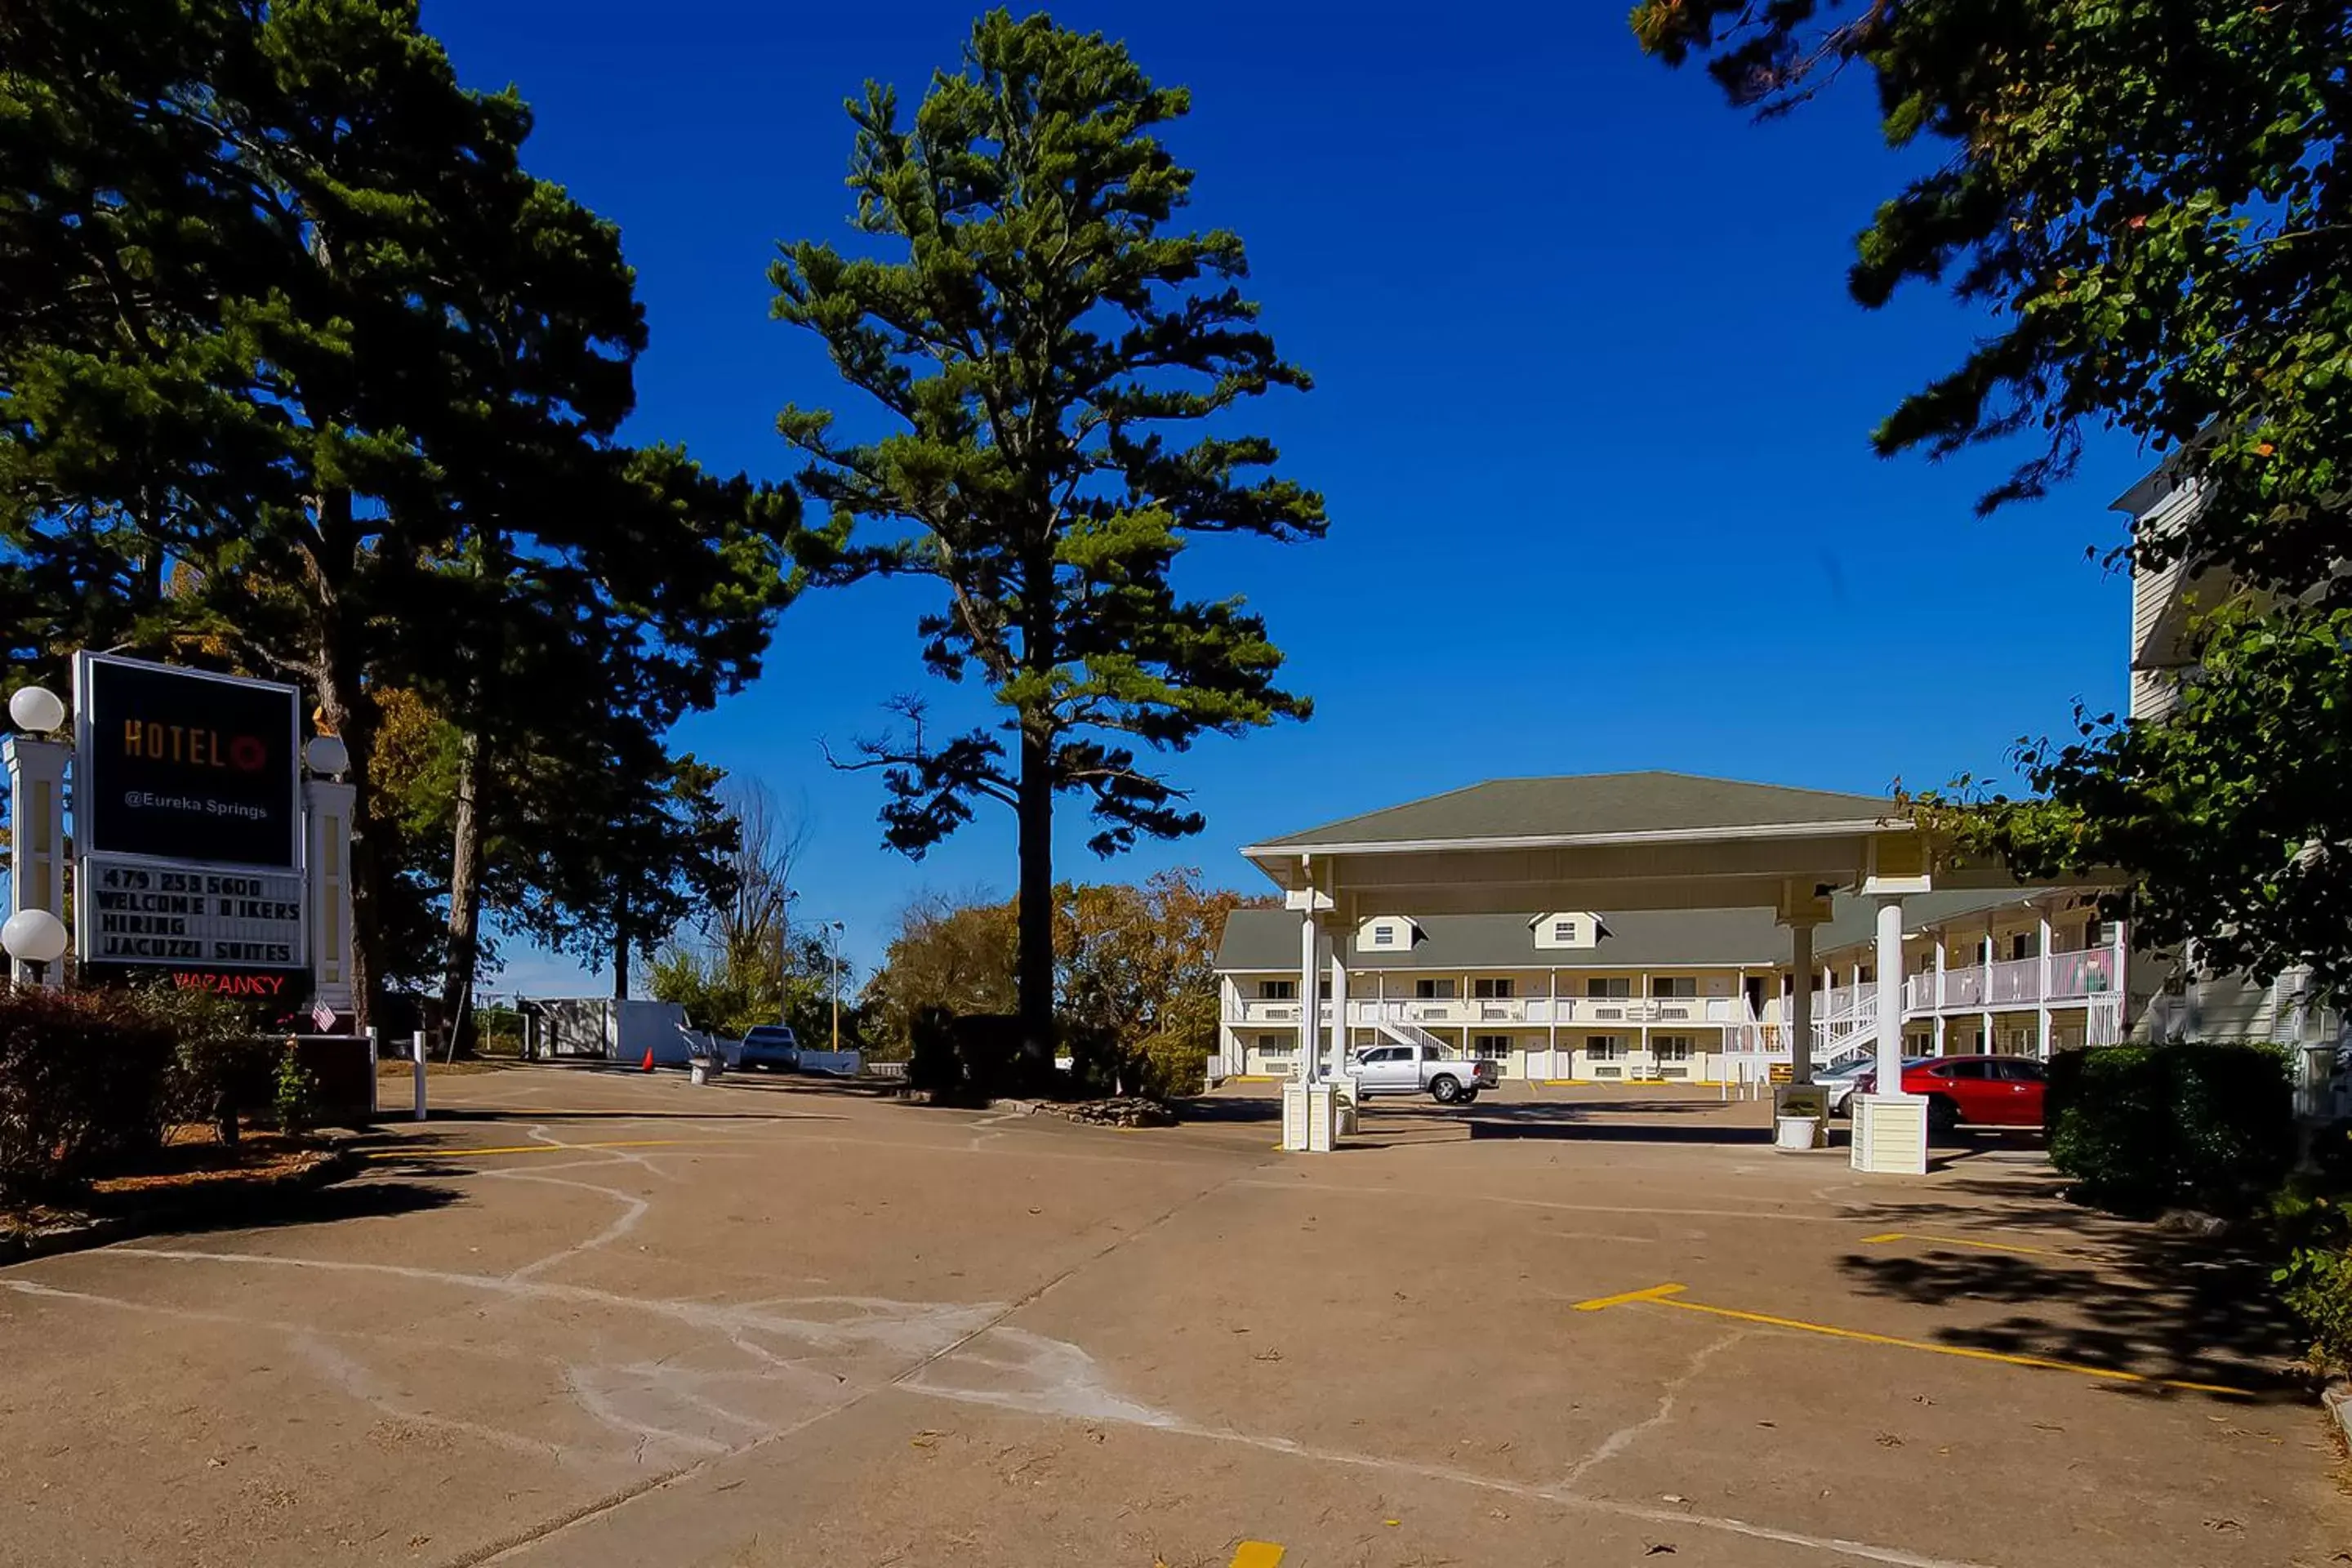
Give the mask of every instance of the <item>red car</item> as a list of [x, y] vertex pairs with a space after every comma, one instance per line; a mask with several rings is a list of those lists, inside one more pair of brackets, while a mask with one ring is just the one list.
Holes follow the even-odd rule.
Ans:
[[[1904, 1067], [1903, 1091], [1927, 1098], [1930, 1131], [1945, 1134], [1962, 1123], [1985, 1126], [2039, 1127], [2043, 1123], [2047, 1072], [2042, 1061], [2018, 1056], [1969, 1055], [1910, 1059]], [[1875, 1072], [1859, 1074], [1856, 1092], [1875, 1092]]]

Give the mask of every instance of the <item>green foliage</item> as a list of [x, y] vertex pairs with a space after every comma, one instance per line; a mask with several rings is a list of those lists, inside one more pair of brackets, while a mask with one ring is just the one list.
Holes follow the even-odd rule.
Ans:
[[818, 582], [915, 574], [939, 583], [942, 603], [918, 624], [927, 665], [950, 681], [977, 672], [1003, 711], [1000, 723], [940, 741], [924, 731], [920, 704], [905, 704], [913, 732], [865, 743], [862, 765], [883, 770], [886, 840], [918, 857], [994, 801], [1015, 810], [1020, 843], [1020, 1005], [1034, 1048], [1051, 1029], [1052, 813], [1057, 795], [1081, 796], [1097, 825], [1096, 853], [1199, 831], [1202, 820], [1139, 752], [1183, 751], [1204, 732], [1234, 735], [1308, 711], [1307, 702], [1275, 685], [1282, 656], [1237, 598], [1183, 599], [1173, 587], [1179, 560], [1194, 536], [1239, 534], [1286, 542], [1321, 536], [1322, 499], [1270, 472], [1277, 449], [1228, 423], [1245, 399], [1309, 382], [1278, 355], [1240, 287], [1247, 263], [1236, 235], [1173, 228], [1194, 180], [1157, 139], [1191, 105], [1184, 90], [1155, 86], [1119, 44], [994, 9], [973, 26], [961, 74], [938, 74], [908, 125], [891, 89], [874, 83], [848, 109], [856, 130], [850, 178], [863, 244], [855, 256], [816, 240], [790, 244], [772, 270], [777, 317], [820, 336], [845, 379], [880, 405], [889, 434], [846, 441], [825, 412], [787, 406], [778, 427], [811, 462], [800, 482], [829, 515], [795, 542], [795, 559]]
[[2330, 990], [2352, 980], [2352, 794], [2343, 791], [2352, 663], [2352, 576], [2342, 573], [2352, 414], [2352, 239], [2342, 189], [2352, 37], [2343, 6], [2245, 0], [1643, 0], [1633, 19], [1643, 46], [1673, 64], [1701, 56], [1735, 103], [1770, 114], [1796, 110], [1850, 67], [1874, 79], [1886, 138], [1929, 154], [1861, 233], [1850, 289], [1864, 306], [1882, 306], [1906, 283], [1942, 285], [1993, 320], [1957, 366], [1903, 400], [1874, 435], [1877, 449], [1943, 455], [2018, 437], [2035, 447], [1982, 505], [2040, 496], [2073, 472], [2087, 430], [2107, 428], [2168, 457], [2170, 484], [2196, 486], [2195, 505], [2127, 545], [2135, 571], [2182, 564], [2192, 600], [2188, 650], [2202, 668], [2177, 715], [2151, 724], [2081, 712], [2073, 737], [2021, 742], [2033, 801], [1994, 800], [1967, 826], [1971, 844], [2034, 879], [2105, 867], [2131, 872], [2137, 934], [2159, 946], [2196, 939], [2208, 969], [2249, 968], [2261, 979], [2307, 963]]
[[2352, 1372], [2352, 1247], [2340, 1246], [2298, 1247], [2272, 1277], [2288, 1308], [2300, 1321], [2310, 1338], [2310, 1358], [2325, 1369]]
[[2179, 1044], [2116, 1047], [2061, 1053], [2053, 1059], [2047, 1110], [2050, 1161], [2075, 1181], [2074, 1194], [2080, 1200], [2126, 1212], [2148, 1212], [2177, 1204], [2226, 1213], [2242, 1213], [2269, 1198], [2294, 1159], [2295, 1142], [2287, 1063], [2277, 1048], [2255, 1045]]
[[[1251, 901], [1232, 891], [1206, 888], [1195, 868], [1158, 873], [1141, 885], [1063, 885], [1055, 889], [1056, 1031], [1073, 1057], [1076, 1087], [1090, 1091], [1139, 1093], [1160, 1098], [1199, 1091], [1219, 1025], [1214, 956], [1227, 913]], [[968, 1019], [1011, 1012], [1016, 940], [1013, 906], [1001, 903], [954, 903], [935, 898], [909, 908], [865, 995], [877, 1054], [919, 1053], [924, 1018]]]
[[886, 1060], [919, 1055], [920, 1019], [935, 1011], [947, 1017], [1010, 1014], [1015, 1008], [1015, 919], [1011, 903], [954, 901], [930, 897], [909, 904], [887, 948], [882, 964], [863, 989], [870, 1049]]
[[295, 1043], [289, 1040], [280, 1050], [273, 1078], [273, 1110], [278, 1130], [290, 1135], [307, 1131], [316, 1123], [317, 1087], [313, 1075], [300, 1060]]
[[[667, 900], [700, 864], [693, 766], [667, 753], [667, 726], [751, 677], [786, 586], [780, 538], [798, 514], [788, 493], [706, 475], [676, 449], [618, 445], [646, 333], [615, 228], [521, 165], [531, 116], [516, 96], [466, 90], [409, 0], [29, 0], [0, 9], [0, 585], [24, 671], [51, 679], [77, 644], [117, 645], [300, 680], [350, 751], [364, 828], [353, 842], [353, 941], [364, 994], [429, 950], [417, 937], [442, 889], [454, 884], [448, 941], [469, 983], [480, 900], [555, 942], [643, 946], [666, 927]], [[382, 765], [377, 734], [399, 693], [422, 701], [447, 725], [439, 787]]]
[[175, 1040], [168, 1021], [139, 996], [116, 992], [56, 992], [32, 988], [0, 990], [0, 1199], [36, 1198], [68, 1189], [92, 1174], [159, 1147], [168, 1119]]

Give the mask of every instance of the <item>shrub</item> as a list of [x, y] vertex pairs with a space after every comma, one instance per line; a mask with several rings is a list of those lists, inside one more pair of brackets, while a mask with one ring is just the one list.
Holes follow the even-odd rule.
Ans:
[[2295, 1141], [2287, 1064], [2278, 1049], [2260, 1045], [2175, 1044], [2099, 1047], [2063, 1054], [2053, 1060], [2048, 1102], [2049, 1150], [2053, 1164], [2075, 1179], [2079, 1200], [2127, 1212], [2147, 1212], [2176, 1204], [2241, 1213], [2273, 1193], [2294, 1160]]
[[297, 1042], [290, 1039], [282, 1047], [273, 1081], [273, 1104], [278, 1130], [289, 1134], [307, 1131], [316, 1121], [317, 1084], [311, 1072], [302, 1062]]
[[2303, 1323], [2311, 1340], [2310, 1355], [2322, 1368], [2352, 1369], [2352, 1247], [2317, 1246], [2298, 1247], [2273, 1276], [2287, 1306]]
[[59, 992], [26, 988], [0, 992], [0, 1194], [27, 1198], [69, 1188], [97, 1171], [159, 1148], [170, 1116], [175, 1037], [171, 1024], [140, 997], [119, 992]]

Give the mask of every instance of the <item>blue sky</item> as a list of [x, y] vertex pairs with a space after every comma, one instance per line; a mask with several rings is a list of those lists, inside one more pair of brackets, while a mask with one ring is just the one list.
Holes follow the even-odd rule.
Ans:
[[[1156, 79], [1192, 88], [1195, 111], [1168, 139], [1199, 174], [1193, 218], [1243, 234], [1268, 329], [1318, 384], [1254, 410], [1293, 476], [1328, 496], [1329, 539], [1296, 548], [1218, 541], [1187, 563], [1193, 590], [1245, 593], [1289, 654], [1288, 680], [1318, 703], [1311, 722], [1203, 744], [1172, 766], [1210, 823], [1201, 837], [1101, 864], [1085, 852], [1083, 817], [1065, 817], [1059, 856], [1071, 876], [1121, 879], [1185, 863], [1248, 887], [1240, 843], [1493, 776], [1659, 768], [1860, 792], [2002, 771], [2014, 739], [2063, 725], [2075, 698], [2105, 710], [2123, 700], [2127, 584], [2084, 557], [2119, 536], [2105, 505], [2142, 467], [2126, 445], [2095, 446], [2079, 481], [2053, 500], [1979, 521], [1969, 505], [2009, 457], [1876, 459], [1865, 433], [1899, 395], [1954, 361], [1986, 323], [1925, 290], [1865, 314], [1843, 289], [1852, 235], [1918, 157], [1883, 147], [1860, 79], [1791, 120], [1759, 127], [1727, 109], [1706, 79], [1643, 59], [1616, 5], [1201, 4], [1060, 6], [1058, 19], [1122, 37]], [[952, 65], [974, 8], [919, 0], [867, 7], [786, 7], [749, 0], [426, 0], [424, 13], [472, 86], [516, 85], [538, 112], [530, 163], [621, 225], [653, 328], [632, 437], [683, 441], [707, 464], [783, 479], [794, 468], [772, 423], [787, 400], [862, 414], [810, 340], [769, 321], [765, 268], [779, 238], [847, 236], [845, 98], [873, 77], [915, 101], [934, 66]], [[880, 729], [887, 698], [927, 689], [912, 625], [929, 597], [916, 584], [877, 584], [807, 597], [784, 617], [761, 682], [680, 731], [681, 743], [802, 805], [814, 824], [801, 912], [847, 923], [846, 953], [870, 963], [912, 894], [1011, 887], [1011, 821], [990, 814], [919, 865], [880, 847], [872, 777], [830, 773], [817, 748]], [[500, 988], [594, 985], [567, 964], [517, 952]]]

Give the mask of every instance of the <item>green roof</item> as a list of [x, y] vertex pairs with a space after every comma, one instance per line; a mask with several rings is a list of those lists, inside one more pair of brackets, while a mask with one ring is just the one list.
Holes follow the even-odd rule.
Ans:
[[1332, 845], [1632, 835], [1890, 820], [1896, 810], [1891, 799], [1653, 771], [1558, 777], [1494, 780], [1265, 841], [1262, 847], [1310, 847]]

